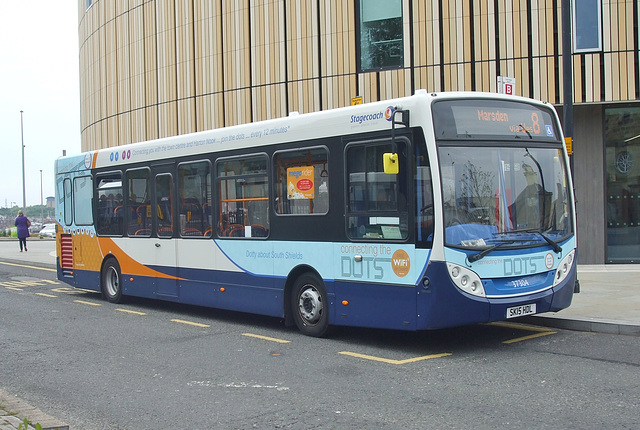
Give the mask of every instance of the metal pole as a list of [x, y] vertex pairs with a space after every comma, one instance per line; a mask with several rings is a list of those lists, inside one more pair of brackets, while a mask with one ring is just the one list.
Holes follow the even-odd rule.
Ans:
[[22, 174], [23, 196], [23, 210], [27, 211], [26, 210], [26, 197], [25, 174], [25, 162], [24, 149], [25, 145], [24, 144], [23, 121], [23, 112], [22, 110], [20, 111], [21, 115], [21, 139], [22, 161]]
[[41, 169], [40, 168], [41, 186], [41, 221], [44, 225], [44, 213], [43, 194], [43, 170]]
[[562, 50], [563, 72], [563, 125], [564, 133], [566, 138], [572, 139], [573, 135], [573, 90], [572, 61], [572, 27], [571, 0], [562, 0]]

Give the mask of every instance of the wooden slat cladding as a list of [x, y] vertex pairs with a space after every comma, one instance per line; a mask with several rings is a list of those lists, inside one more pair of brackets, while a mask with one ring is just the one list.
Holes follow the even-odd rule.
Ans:
[[252, 113], [251, 121], [256, 121], [280, 117], [287, 115], [285, 102], [286, 94], [284, 82], [286, 82], [285, 31], [285, 27], [279, 24], [284, 14], [284, 3], [271, 0], [258, 0], [251, 2], [250, 10], [251, 46], [251, 61]]
[[[87, 10], [85, 0], [78, 0], [82, 149], [88, 150], [283, 116], [292, 111], [308, 112], [348, 105], [353, 97], [360, 96], [367, 102], [408, 95], [420, 88], [432, 91], [496, 91], [498, 75], [516, 78], [515, 94], [560, 104], [563, 100], [561, 0], [403, 0], [403, 20], [404, 52], [403, 63], [398, 69], [358, 72], [358, 0], [97, 0]], [[638, 0], [607, 0], [602, 2], [603, 52], [573, 54], [573, 81], [574, 103], [630, 102], [639, 98]]]

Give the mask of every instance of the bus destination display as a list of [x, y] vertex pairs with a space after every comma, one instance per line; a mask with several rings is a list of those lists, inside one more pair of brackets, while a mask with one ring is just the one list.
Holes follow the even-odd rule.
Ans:
[[456, 101], [451, 102], [447, 101], [433, 104], [435, 129], [440, 129], [436, 136], [443, 138], [468, 139], [492, 137], [541, 139], [559, 141], [559, 137], [556, 132], [551, 114], [547, 111], [543, 110], [531, 105], [514, 102], [505, 102], [497, 103], [493, 102], [468, 104], [464, 105]]

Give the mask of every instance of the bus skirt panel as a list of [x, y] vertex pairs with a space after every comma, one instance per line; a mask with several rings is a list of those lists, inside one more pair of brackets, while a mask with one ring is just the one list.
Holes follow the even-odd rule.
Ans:
[[393, 285], [335, 281], [335, 300], [334, 313], [330, 315], [330, 323], [334, 325], [407, 330], [416, 330], [416, 287]]

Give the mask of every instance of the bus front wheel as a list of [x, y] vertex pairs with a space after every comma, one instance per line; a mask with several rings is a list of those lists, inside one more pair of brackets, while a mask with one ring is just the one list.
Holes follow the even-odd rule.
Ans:
[[329, 326], [329, 304], [326, 289], [322, 281], [315, 275], [306, 273], [299, 277], [295, 282], [292, 293], [291, 310], [294, 320], [299, 330], [306, 335], [316, 337], [321, 337], [325, 335]]
[[114, 258], [110, 258], [104, 265], [101, 276], [101, 288], [103, 296], [106, 300], [112, 303], [120, 303], [122, 300], [122, 293], [121, 272], [119, 264]]

